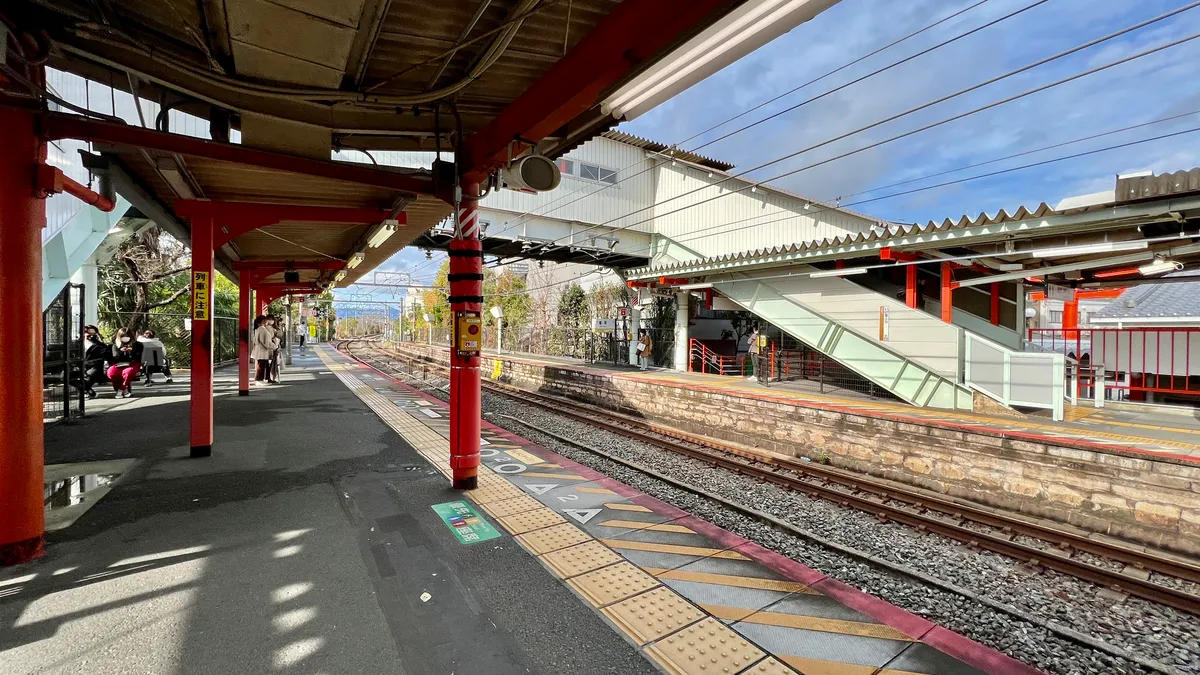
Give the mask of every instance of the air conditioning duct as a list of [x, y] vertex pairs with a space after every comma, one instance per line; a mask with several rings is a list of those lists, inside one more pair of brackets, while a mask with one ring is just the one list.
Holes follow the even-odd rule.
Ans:
[[514, 159], [501, 173], [503, 180], [509, 188], [523, 191], [542, 192], [551, 191], [558, 187], [561, 181], [561, 172], [557, 164], [548, 158], [541, 155], [531, 154]]

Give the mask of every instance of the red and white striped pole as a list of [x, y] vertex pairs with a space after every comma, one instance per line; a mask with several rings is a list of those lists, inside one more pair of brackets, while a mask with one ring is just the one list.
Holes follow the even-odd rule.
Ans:
[[464, 182], [462, 186], [462, 195], [457, 211], [454, 237], [449, 246], [449, 268], [450, 302], [454, 338], [451, 347], [450, 409], [451, 413], [450, 442], [453, 489], [468, 490], [477, 488], [477, 473], [480, 460], [481, 394], [479, 350], [460, 350], [459, 319], [463, 312], [474, 312], [476, 316], [481, 315], [483, 299], [483, 258], [477, 209], [479, 186], [478, 182]]

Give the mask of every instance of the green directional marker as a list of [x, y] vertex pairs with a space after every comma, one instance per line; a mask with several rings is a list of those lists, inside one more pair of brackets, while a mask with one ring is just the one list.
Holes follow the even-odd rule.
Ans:
[[475, 510], [470, 504], [464, 501], [457, 501], [433, 505], [432, 508], [454, 534], [461, 544], [471, 544], [500, 537], [500, 533], [494, 528], [481, 516]]

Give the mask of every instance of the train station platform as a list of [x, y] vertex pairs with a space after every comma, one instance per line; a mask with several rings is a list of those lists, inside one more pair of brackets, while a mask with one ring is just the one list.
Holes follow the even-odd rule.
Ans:
[[297, 357], [280, 384], [238, 398], [234, 371], [216, 376], [216, 443], [212, 458], [189, 459], [186, 394], [161, 390], [77, 423], [47, 429], [47, 461], [60, 476], [88, 475], [95, 490], [67, 490], [64, 509], [87, 505], [70, 526], [49, 533], [46, 557], [0, 573], [0, 671], [122, 673], [328, 672], [333, 673], [743, 673], [993, 675], [1037, 672], [1025, 665], [783, 557], [486, 423], [479, 488], [464, 495], [451, 490], [447, 479], [448, 417], [444, 404], [352, 361], [326, 346]]
[[[1039, 415], [1005, 415], [918, 408], [901, 402], [870, 398], [855, 392], [818, 393], [806, 382], [774, 382], [767, 386], [739, 377], [652, 368], [644, 371], [623, 365], [584, 362], [576, 359], [520, 353], [504, 353], [501, 358], [507, 362], [522, 363], [537, 367], [549, 366], [637, 381], [670, 384], [682, 388], [766, 401], [775, 401], [917, 423], [950, 429], [987, 433], [1018, 439], [1034, 440], [1200, 464], [1200, 410], [1136, 404], [1111, 405], [1103, 408], [1078, 406], [1065, 422], [1056, 422]], [[448, 353], [445, 348], [431, 347], [417, 343], [401, 343], [402, 347]], [[484, 353], [485, 358], [495, 357], [495, 353]]]

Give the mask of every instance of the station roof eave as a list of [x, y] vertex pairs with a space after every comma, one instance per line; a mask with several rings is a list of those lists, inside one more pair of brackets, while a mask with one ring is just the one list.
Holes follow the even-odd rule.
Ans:
[[[184, 231], [171, 234], [189, 236], [188, 219], [179, 216], [176, 207], [183, 200], [208, 200], [230, 204], [255, 204], [373, 210], [385, 214], [401, 207], [396, 216], [401, 223], [394, 233], [377, 247], [367, 246], [367, 239], [382, 222], [382, 218], [359, 222], [332, 222], [285, 220], [237, 235], [216, 254], [225, 274], [246, 262], [276, 261], [282, 269], [292, 263], [335, 260], [346, 262], [357, 252], [364, 254], [361, 264], [347, 269], [343, 284], [348, 284], [387, 259], [451, 213], [451, 207], [439, 198], [423, 194], [414, 194], [382, 186], [206, 158], [148, 151], [139, 147], [96, 144], [104, 159], [132, 178]], [[296, 264], [302, 282], [332, 282], [337, 269], [309, 269]], [[282, 270], [261, 280], [270, 283], [282, 281]]]
[[[1036, 242], [1040, 245], [1068, 244], [1067, 235], [1139, 238], [1143, 226], [1154, 223], [1184, 223], [1200, 218], [1200, 191], [1171, 193], [1167, 196], [1128, 203], [1112, 203], [1057, 209], [1043, 203], [1032, 210], [1022, 207], [1010, 214], [1003, 210], [993, 215], [981, 214], [919, 225], [894, 225], [855, 235], [741, 252], [633, 269], [628, 272], [629, 280], [653, 280], [660, 277], [683, 278], [866, 257], [878, 257], [883, 249], [941, 254], [950, 248], [961, 254], [979, 253], [979, 257], [999, 260], [1015, 257], [1005, 254], [1004, 243]], [[1039, 274], [1036, 266], [1025, 271], [1032, 276]], [[1078, 257], [1082, 259], [1103, 259], [1102, 255]], [[1195, 231], [1200, 219], [1186, 226]]]
[[[535, 260], [559, 263], [573, 263], [602, 266], [623, 269], [646, 265], [649, 261], [646, 256], [637, 256], [596, 247], [566, 246], [546, 246], [542, 243], [502, 237], [489, 237], [485, 234], [480, 238], [484, 254], [502, 259], [521, 260]], [[419, 236], [412, 242], [412, 246], [434, 250], [447, 250], [453, 233], [448, 230], [435, 228]]]

